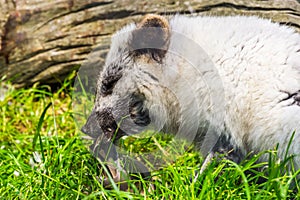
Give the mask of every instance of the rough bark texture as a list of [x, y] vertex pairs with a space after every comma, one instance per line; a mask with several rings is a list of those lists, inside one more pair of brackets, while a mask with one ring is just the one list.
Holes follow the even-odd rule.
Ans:
[[[275, 21], [292, 26], [300, 33], [300, 4], [299, 0], [198, 0], [154, 0], [152, 1], [144, 0], [58, 0], [54, 1], [42, 0], [0, 0], [0, 78], [4, 76], [11, 81], [18, 87], [28, 86], [36, 82], [47, 83], [54, 83], [62, 81], [69, 72], [73, 69], [78, 69], [85, 60], [89, 57], [88, 66], [91, 68], [100, 68], [102, 65], [109, 46], [111, 34], [124, 25], [128, 23], [138, 21], [144, 14], [151, 13], [165, 14], [170, 15], [178, 13], [190, 14], [191, 13], [207, 15], [257, 15], [265, 18], [269, 18]], [[94, 54], [90, 54], [93, 49]]]

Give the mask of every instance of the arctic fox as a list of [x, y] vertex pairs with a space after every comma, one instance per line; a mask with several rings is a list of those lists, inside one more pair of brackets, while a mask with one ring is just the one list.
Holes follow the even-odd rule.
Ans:
[[[291, 28], [256, 17], [237, 16], [221, 17], [192, 17], [177, 15], [168, 19], [162, 16], [150, 14], [146, 16], [140, 23], [127, 25], [113, 36], [110, 50], [108, 54], [104, 68], [99, 76], [97, 87], [95, 103], [92, 114], [83, 128], [83, 132], [91, 135], [104, 134], [108, 141], [115, 141], [124, 135], [136, 134], [147, 128], [152, 128], [194, 141], [196, 147], [205, 155], [213, 151], [233, 150], [232, 159], [238, 162], [247, 154], [272, 149], [279, 144], [278, 155], [282, 160], [286, 152], [295, 155], [295, 168], [300, 169], [300, 35]], [[288, 144], [293, 134], [294, 136], [288, 149]], [[267, 160], [266, 155], [260, 159]]]

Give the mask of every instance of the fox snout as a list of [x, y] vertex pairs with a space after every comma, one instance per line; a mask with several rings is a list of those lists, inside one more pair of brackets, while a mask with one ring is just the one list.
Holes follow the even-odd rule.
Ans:
[[100, 126], [98, 122], [97, 121], [96, 111], [95, 113], [94, 109], [88, 118], [85, 124], [81, 129], [82, 132], [87, 135], [93, 137], [91, 138], [95, 138], [102, 134], [102, 131]]
[[109, 108], [106, 108], [99, 112], [93, 110], [91, 114], [88, 118], [86, 123], [81, 129], [82, 132], [94, 138], [99, 136], [102, 134], [104, 134], [107, 140], [111, 141], [114, 143], [118, 141], [122, 136], [127, 135], [120, 129], [119, 129], [111, 111], [113, 109]]

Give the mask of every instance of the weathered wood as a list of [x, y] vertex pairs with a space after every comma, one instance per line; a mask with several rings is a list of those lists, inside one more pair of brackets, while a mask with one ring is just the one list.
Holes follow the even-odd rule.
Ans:
[[[18, 87], [28, 86], [36, 82], [51, 83], [62, 81], [69, 72], [73, 69], [78, 69], [88, 56], [89, 58], [89, 67], [100, 68], [102, 65], [109, 46], [111, 34], [124, 25], [128, 23], [138, 21], [145, 13], [155, 13], [171, 15], [176, 13], [212, 15], [257, 15], [263, 17], [268, 18], [281, 23], [290, 25], [300, 32], [300, 5], [299, 0], [206, 0], [191, 0], [187, 1], [179, 0], [155, 0], [151, 1], [145, 0], [65, 0], [50, 1], [44, 0], [0, 0], [0, 78], [5, 75], [10, 80]], [[93, 56], [89, 53], [95, 48]]]

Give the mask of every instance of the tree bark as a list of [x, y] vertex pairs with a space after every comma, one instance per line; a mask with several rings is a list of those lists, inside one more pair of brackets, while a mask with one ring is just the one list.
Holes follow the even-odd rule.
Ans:
[[78, 69], [84, 62], [92, 69], [101, 69], [107, 52], [109, 48], [111, 34], [127, 23], [139, 21], [144, 14], [153, 13], [172, 15], [178, 13], [190, 14], [191, 13], [205, 15], [256, 15], [276, 21], [293, 27], [300, 32], [300, 5], [299, 0], [198, 0], [182, 1], [184, 0], [154, 0], [152, 1], [144, 0], [58, 0], [54, 1], [42, 0], [0, 0], [0, 80], [4, 75], [9, 80], [17, 87], [29, 86], [36, 82], [51, 84], [60, 82], [74, 69]]

